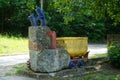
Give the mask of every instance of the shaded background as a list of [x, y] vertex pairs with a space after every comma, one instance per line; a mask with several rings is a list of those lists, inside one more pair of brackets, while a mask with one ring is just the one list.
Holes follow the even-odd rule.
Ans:
[[[43, 7], [44, 13], [47, 19], [47, 26], [49, 26], [52, 30], [56, 31], [58, 37], [65, 36], [86, 36], [88, 37], [90, 42], [106, 42], [106, 38], [107, 34], [119, 34], [120, 32], [120, 27], [119, 29], [120, 24], [117, 18], [119, 18], [119, 8], [120, 2], [114, 1], [114, 4], [112, 1], [108, 0], [104, 1], [96, 0], [95, 1], [87, 0], [81, 1], [83, 0], [44, 0], [43, 3]], [[31, 13], [35, 13], [35, 8], [38, 6], [40, 6], [40, 0], [0, 0], [0, 33], [3, 34], [26, 37], [28, 36], [28, 28], [30, 25], [30, 20], [29, 22], [28, 17]]]

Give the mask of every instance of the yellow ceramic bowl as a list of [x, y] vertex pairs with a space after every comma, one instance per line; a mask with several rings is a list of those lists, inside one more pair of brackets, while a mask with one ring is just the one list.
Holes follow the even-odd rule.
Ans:
[[75, 57], [84, 56], [86, 53], [88, 49], [88, 38], [86, 37], [60, 37], [56, 39], [57, 45], [57, 47], [64, 47], [68, 52], [71, 57]]

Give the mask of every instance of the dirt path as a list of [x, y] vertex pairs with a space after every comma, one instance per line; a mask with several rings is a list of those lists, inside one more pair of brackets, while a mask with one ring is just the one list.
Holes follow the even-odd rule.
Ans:
[[29, 55], [27, 54], [23, 55], [19, 55], [5, 56], [0, 56], [0, 66], [6, 66], [13, 65], [26, 62], [29, 58]]
[[14, 74], [13, 70], [12, 72], [12, 67], [14, 66], [0, 66], [0, 77], [6, 76], [9, 72], [10, 73]]
[[90, 51], [90, 54], [96, 54], [107, 53], [107, 44], [89, 44], [88, 47], [88, 51]]

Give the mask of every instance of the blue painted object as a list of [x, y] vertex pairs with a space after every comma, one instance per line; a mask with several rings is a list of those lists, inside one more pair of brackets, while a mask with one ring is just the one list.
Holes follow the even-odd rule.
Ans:
[[69, 67], [72, 68], [80, 67], [79, 68], [82, 66], [85, 66], [85, 63], [83, 59], [71, 59], [69, 63]]
[[73, 61], [75, 60], [70, 60], [69, 65], [70, 68], [75, 68], [76, 66], [75, 62]]
[[83, 59], [79, 59], [77, 63], [77, 65], [80, 69], [81, 66], [85, 66], [85, 63]]
[[35, 18], [33, 13], [29, 16], [28, 17], [30, 20], [32, 26], [37, 26], [36, 18]]
[[46, 26], [46, 19], [44, 15], [44, 14], [40, 8], [39, 6], [36, 10], [36, 12], [38, 15], [39, 16], [35, 19], [38, 20], [36, 21], [41, 20], [41, 26]]
[[36, 18], [33, 13], [29, 16], [28, 17], [30, 20], [32, 26], [39, 26], [36, 24], [39, 22], [37, 21], [41, 21], [41, 25], [40, 26], [44, 26], [42, 27], [46, 26], [46, 19], [44, 15], [44, 14], [40, 8], [41, 7], [36, 8], [35, 10], [38, 16], [37, 18]]

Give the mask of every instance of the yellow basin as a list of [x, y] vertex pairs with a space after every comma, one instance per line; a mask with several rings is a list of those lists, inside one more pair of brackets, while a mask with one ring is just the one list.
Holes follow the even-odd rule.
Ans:
[[68, 52], [71, 57], [78, 57], [83, 56], [87, 53], [88, 47], [88, 38], [86, 37], [60, 37], [56, 39], [57, 45], [57, 47], [64, 47]]

